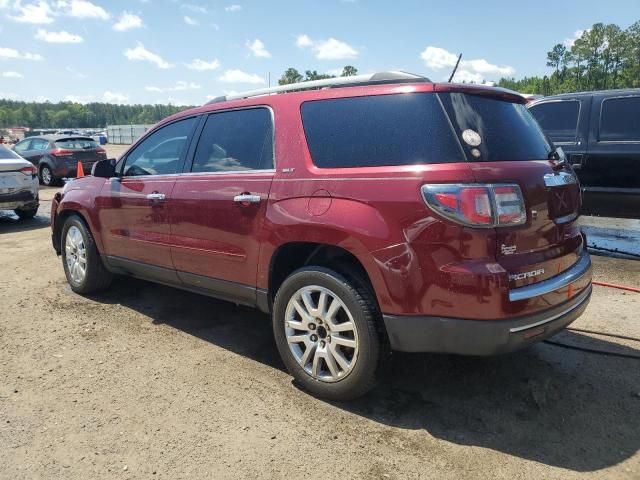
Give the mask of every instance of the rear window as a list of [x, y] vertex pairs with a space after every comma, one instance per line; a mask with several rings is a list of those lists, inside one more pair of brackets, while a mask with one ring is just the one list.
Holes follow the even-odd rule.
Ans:
[[625, 98], [613, 98], [604, 100], [602, 104], [599, 141], [640, 141], [640, 97], [627, 97]]
[[465, 151], [469, 161], [511, 161], [547, 159], [551, 148], [538, 124], [524, 105], [485, 96], [462, 93], [445, 93], [439, 95]]
[[465, 160], [436, 95], [427, 93], [402, 94], [335, 99], [307, 102], [302, 105], [302, 118], [307, 141], [314, 164], [320, 168], [347, 168], [369, 166], [405, 165], [460, 162]]
[[63, 149], [76, 150], [83, 150], [94, 149], [98, 147], [97, 143], [93, 139], [85, 138], [71, 138], [59, 140], [55, 142], [56, 147]]
[[0, 146], [0, 159], [19, 159], [23, 158], [21, 157], [17, 154], [11, 150], [1, 145]]
[[531, 112], [550, 139], [555, 142], [576, 142], [576, 137], [580, 106], [579, 101], [558, 101], [536, 105], [530, 108]]

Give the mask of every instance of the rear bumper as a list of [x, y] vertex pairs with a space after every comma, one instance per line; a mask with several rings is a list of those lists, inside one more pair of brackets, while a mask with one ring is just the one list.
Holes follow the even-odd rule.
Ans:
[[572, 299], [545, 311], [508, 320], [474, 320], [438, 317], [383, 315], [392, 350], [411, 352], [430, 352], [485, 356], [510, 352], [524, 348], [554, 335], [578, 318], [585, 310], [591, 297], [591, 284]]
[[0, 210], [12, 210], [25, 207], [29, 207], [38, 205], [38, 196], [37, 191], [35, 192], [31, 190], [23, 190], [9, 194], [0, 195]]

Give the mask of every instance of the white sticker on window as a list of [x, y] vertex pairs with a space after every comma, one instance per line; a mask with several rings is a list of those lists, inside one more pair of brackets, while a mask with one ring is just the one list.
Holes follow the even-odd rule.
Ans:
[[475, 131], [471, 129], [467, 129], [462, 132], [462, 137], [465, 142], [471, 147], [475, 147], [479, 146], [482, 142], [480, 135]]

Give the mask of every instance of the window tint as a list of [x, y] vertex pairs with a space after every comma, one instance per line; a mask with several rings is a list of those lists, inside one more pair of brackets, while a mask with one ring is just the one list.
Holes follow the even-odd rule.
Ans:
[[273, 132], [271, 115], [270, 111], [264, 108], [250, 109], [216, 113], [209, 116], [205, 125], [196, 150], [192, 172], [215, 172], [269, 169], [273, 168]]
[[533, 106], [530, 111], [536, 119], [544, 131], [553, 142], [576, 142], [577, 125], [579, 117], [580, 104], [579, 101], [557, 101]]
[[55, 143], [58, 148], [74, 150], [83, 150], [94, 149], [98, 147], [97, 143], [93, 139], [83, 138], [70, 138], [57, 141]]
[[462, 93], [439, 94], [451, 120], [470, 161], [511, 161], [547, 159], [551, 148], [539, 126], [524, 105], [484, 96]]
[[627, 97], [625, 98], [619, 98], [605, 99], [602, 104], [599, 141], [640, 141], [640, 97]]
[[140, 143], [132, 152], [128, 154], [125, 162], [123, 175], [128, 176], [171, 174], [177, 173], [181, 169], [182, 161], [187, 145], [187, 140], [196, 122], [196, 118], [190, 118], [170, 124], [155, 131]]
[[435, 94], [416, 93], [326, 100], [307, 102], [302, 105], [302, 117], [308, 145], [315, 165], [321, 168], [345, 168], [367, 166], [383, 166], [459, 162], [465, 160]]

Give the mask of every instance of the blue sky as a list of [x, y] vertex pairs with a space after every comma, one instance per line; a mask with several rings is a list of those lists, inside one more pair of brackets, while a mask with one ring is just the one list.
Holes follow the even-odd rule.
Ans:
[[216, 95], [266, 86], [269, 71], [273, 85], [287, 67], [333, 73], [349, 63], [364, 73], [398, 68], [441, 80], [447, 78], [456, 54], [463, 51], [463, 62], [456, 80], [495, 80], [507, 74], [517, 77], [546, 74], [545, 53], [557, 42], [570, 42], [579, 31], [597, 22], [616, 23], [623, 28], [640, 19], [640, 0], [579, 1], [543, 0], [527, 4], [494, 0], [445, 2], [389, 0], [227, 0], [0, 0], [0, 97], [24, 100], [69, 100], [88, 102], [201, 104]]

